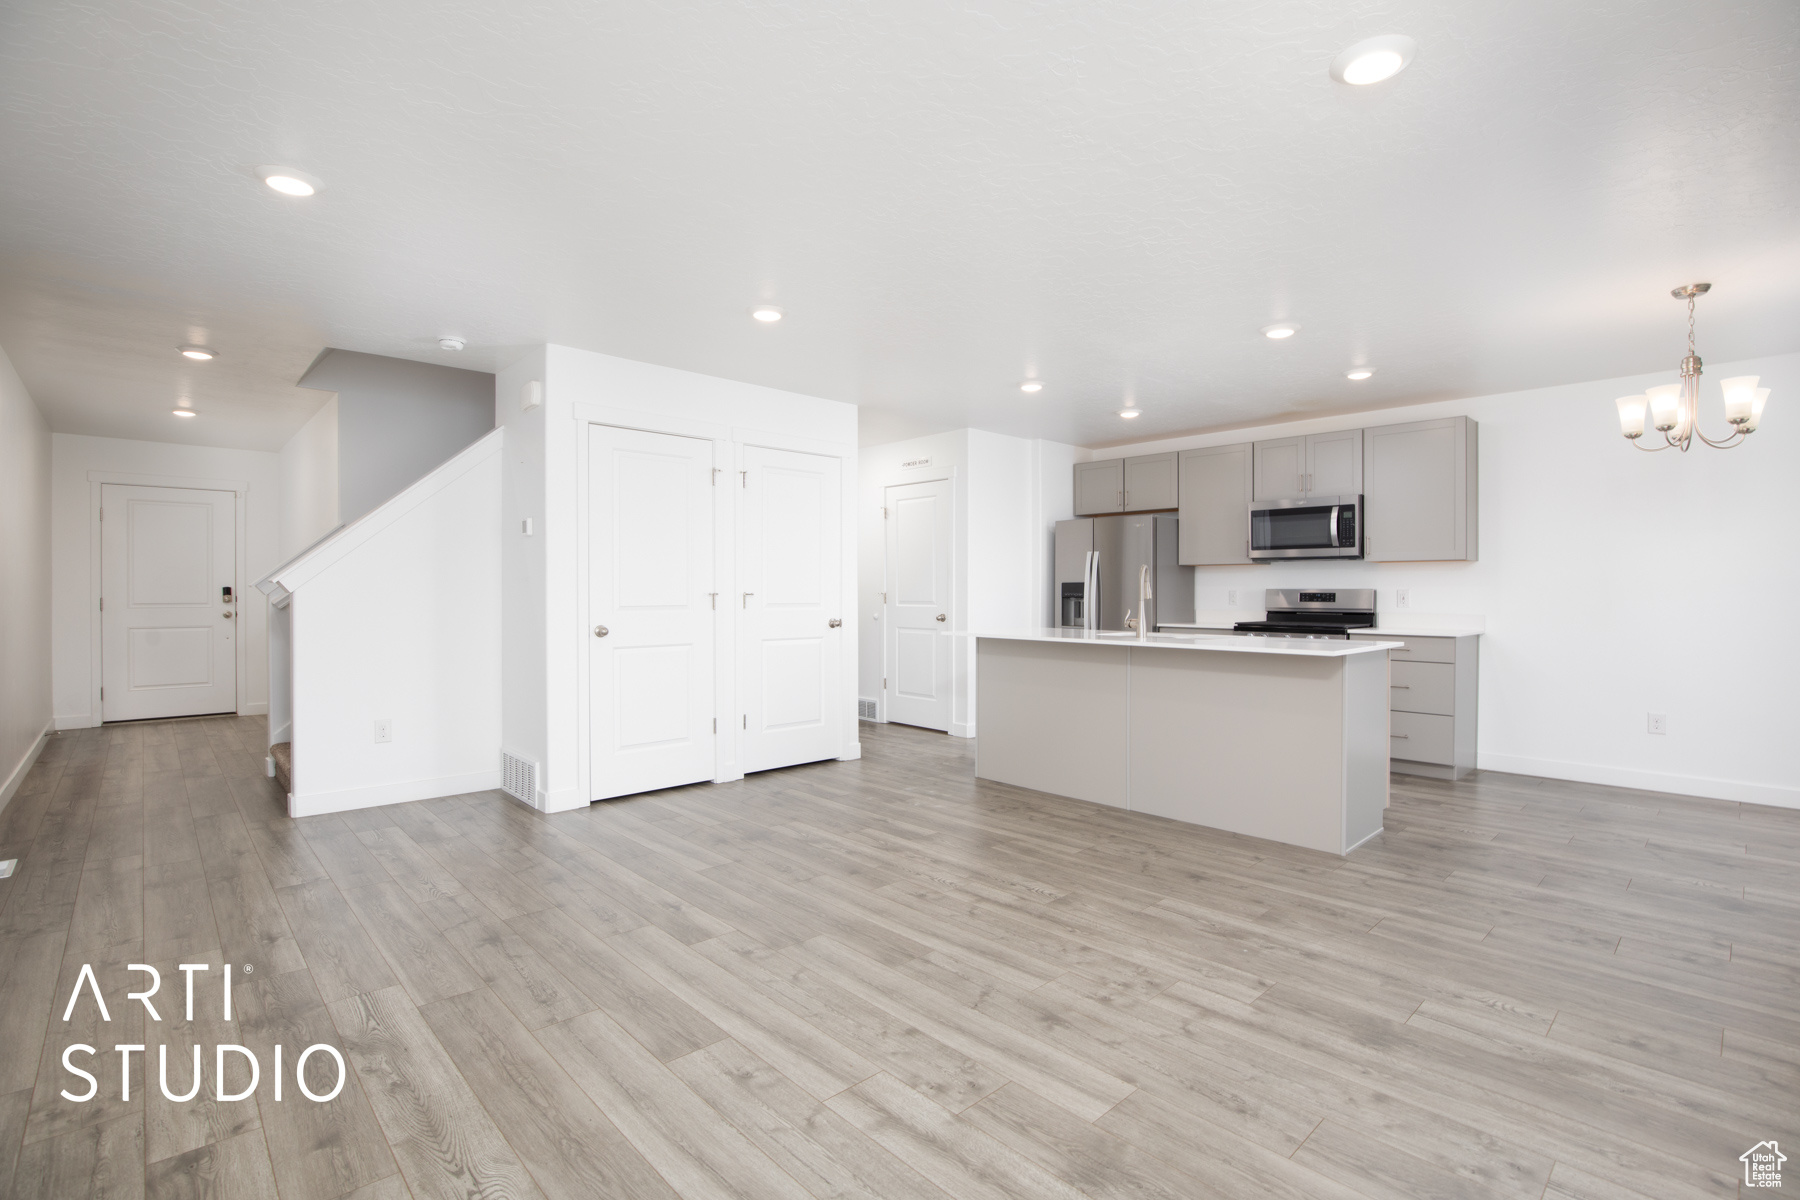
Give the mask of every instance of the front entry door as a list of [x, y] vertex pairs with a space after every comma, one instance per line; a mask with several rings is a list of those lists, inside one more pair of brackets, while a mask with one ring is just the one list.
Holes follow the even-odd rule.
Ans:
[[101, 487], [101, 539], [102, 721], [117, 721], [236, 712], [235, 495], [228, 491], [107, 484]]
[[889, 721], [948, 731], [951, 718], [951, 644], [949, 619], [951, 594], [952, 483], [947, 479], [887, 487], [885, 497], [887, 603], [884, 607], [886, 717]]
[[589, 427], [589, 592], [586, 642], [590, 656], [590, 801], [715, 778], [714, 571], [713, 444], [705, 440], [593, 425]]
[[843, 616], [840, 567], [842, 545], [840, 467], [838, 458], [750, 446], [745, 448], [740, 509], [737, 604], [743, 771], [751, 772], [839, 756], [847, 700], [840, 669]]

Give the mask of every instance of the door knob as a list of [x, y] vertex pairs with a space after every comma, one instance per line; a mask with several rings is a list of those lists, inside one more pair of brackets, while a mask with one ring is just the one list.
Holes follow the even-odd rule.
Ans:
[[947, 618], [946, 614], [939, 613], [936, 617], [936, 621], [941, 622], [945, 622]]
[[832, 618], [828, 620], [828, 627], [833, 628], [839, 628], [842, 623], [840, 618]]
[[596, 625], [594, 629], [594, 636], [597, 638], [603, 638], [609, 635], [609, 628], [603, 625]]
[[223, 616], [229, 620], [234, 614], [228, 610], [223, 612]]

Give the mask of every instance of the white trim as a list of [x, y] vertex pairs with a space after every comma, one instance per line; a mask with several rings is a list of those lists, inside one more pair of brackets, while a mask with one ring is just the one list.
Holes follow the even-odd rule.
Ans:
[[798, 435], [783, 434], [750, 427], [733, 426], [730, 430], [730, 439], [747, 446], [814, 454], [824, 457], [855, 458], [857, 452], [855, 447], [848, 444]]
[[598, 424], [645, 432], [662, 433], [711, 441], [729, 440], [730, 430], [725, 423], [700, 420], [653, 411], [618, 407], [587, 402], [571, 403], [572, 415], [577, 425]]
[[974, 722], [960, 722], [952, 721], [947, 732], [949, 736], [968, 739], [973, 739], [976, 735]]
[[275, 592], [293, 593], [461, 477], [499, 453], [502, 447], [504, 427], [497, 427], [377, 508], [334, 532], [269, 573], [255, 586], [278, 603], [286, 599]]
[[1477, 768], [1540, 777], [1800, 810], [1800, 788], [1749, 782], [1485, 752], [1479, 752]]
[[35, 764], [55, 726], [55, 721], [47, 724], [37, 737], [32, 746], [23, 756], [3, 785], [0, 785], [0, 811], [1, 813], [22, 785], [31, 768]]
[[[86, 473], [90, 491], [89, 537], [90, 713], [83, 717], [77, 714], [56, 717], [57, 729], [101, 727], [105, 720], [101, 693], [103, 681], [103, 615], [99, 608], [103, 589], [102, 535], [101, 527], [103, 485], [141, 486], [227, 492], [233, 493], [234, 549], [233, 594], [239, 602], [236, 612], [242, 615], [247, 567], [247, 495], [251, 487], [247, 481], [180, 476], [151, 475], [91, 469]], [[235, 711], [242, 716], [247, 712], [245, 699], [249, 688], [248, 639], [239, 628], [234, 639]], [[86, 724], [72, 723], [84, 719]]]
[[53, 720], [54, 728], [57, 732], [100, 727], [101, 722], [91, 713], [65, 714], [55, 716]]
[[269, 705], [266, 701], [261, 702], [240, 703], [237, 714], [251, 716], [268, 714]]
[[837, 761], [850, 761], [859, 760], [862, 756], [860, 740], [850, 743], [844, 753], [839, 755]]
[[289, 816], [295, 818], [328, 814], [475, 792], [500, 789], [503, 773], [495, 769], [474, 773], [406, 781], [308, 794], [290, 794], [288, 798]]

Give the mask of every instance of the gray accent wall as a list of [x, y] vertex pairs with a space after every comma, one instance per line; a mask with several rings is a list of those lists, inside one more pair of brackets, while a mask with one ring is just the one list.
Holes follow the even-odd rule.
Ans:
[[332, 348], [323, 352], [299, 381], [298, 385], [337, 393], [338, 521], [346, 524], [376, 508], [494, 428], [494, 376], [488, 373]]

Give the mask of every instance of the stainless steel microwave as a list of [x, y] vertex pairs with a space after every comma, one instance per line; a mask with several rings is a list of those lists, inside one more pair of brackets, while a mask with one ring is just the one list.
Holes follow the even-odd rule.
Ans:
[[1260, 502], [1249, 506], [1249, 552], [1251, 560], [1274, 560], [1300, 558], [1363, 558], [1362, 495], [1349, 495]]

